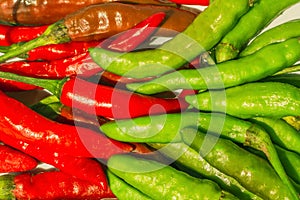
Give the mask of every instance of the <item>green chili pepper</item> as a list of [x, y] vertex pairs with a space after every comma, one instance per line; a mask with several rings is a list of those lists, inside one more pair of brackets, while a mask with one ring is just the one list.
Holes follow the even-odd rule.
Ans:
[[125, 54], [114, 52], [100, 48], [91, 49], [90, 54], [94, 61], [106, 70], [122, 76], [127, 76], [135, 78], [142, 78], [151, 76], [155, 76], [180, 67], [193, 59], [201, 53], [207, 50], [209, 50], [218, 43], [225, 34], [234, 27], [239, 18], [249, 10], [252, 1], [246, 0], [240, 0], [238, 3], [234, 0], [216, 0], [200, 14], [195, 19], [182, 33], [178, 34], [171, 40], [162, 45], [159, 49], [125, 53]]
[[[275, 199], [294, 199], [288, 188], [280, 179], [271, 166], [263, 159], [248, 152], [232, 142], [221, 138], [213, 138], [216, 136], [210, 135], [208, 136], [194, 129], [184, 129], [181, 131], [183, 138], [183, 140], [204, 157], [204, 159], [221, 171], [237, 179], [244, 187], [266, 199], [274, 200]], [[205, 148], [205, 140], [212, 145], [209, 152]]]
[[[287, 173], [296, 183], [300, 184], [300, 155], [294, 152], [290, 151], [287, 150], [276, 145], [277, 146], [275, 146], [278, 153], [279, 157], [282, 161], [283, 165], [284, 166]], [[297, 192], [300, 194], [300, 191]]]
[[205, 113], [188, 112], [184, 113], [180, 113], [160, 115], [142, 117], [131, 119], [119, 120], [106, 123], [100, 126], [101, 131], [111, 138], [125, 142], [165, 143], [174, 142], [180, 142], [182, 139], [180, 134], [180, 130], [187, 127], [193, 127], [198, 128], [203, 131], [208, 131], [242, 144], [253, 148], [263, 152], [266, 156], [278, 174], [285, 183], [288, 184], [291, 189], [293, 188], [290, 183], [271, 140], [267, 132], [259, 126], [250, 122], [246, 121], [226, 115], [217, 113]]
[[300, 70], [300, 64], [295, 64], [297, 65], [294, 65], [290, 67], [284, 69], [274, 74], [275, 75], [287, 74], [288, 73], [299, 72]]
[[271, 0], [261, 0], [254, 4], [254, 6], [242, 17], [241, 17], [239, 21], [233, 29], [227, 34], [224, 37], [221, 41], [216, 47], [216, 59], [218, 63], [226, 61], [237, 57], [239, 53], [251, 39], [264, 29], [269, 23], [285, 10], [291, 6], [299, 2], [299, 0], [292, 0], [276, 1], [276, 3]]
[[191, 176], [170, 166], [162, 164], [156, 161], [143, 159], [128, 155], [113, 155], [108, 161], [107, 165], [110, 170], [129, 184], [141, 191], [153, 199], [194, 199], [192, 200], [201, 199], [219, 200], [222, 194], [220, 187], [215, 183], [207, 179], [199, 179]]
[[115, 196], [119, 199], [117, 200], [151, 200], [151, 198], [147, 196], [135, 188], [128, 184], [110, 171], [111, 170], [107, 170], [107, 175], [109, 183], [110, 188]]
[[225, 88], [234, 86], [249, 82], [256, 81], [271, 75], [287, 67], [290, 67], [300, 59], [300, 43], [299, 39], [294, 38], [277, 44], [268, 45], [254, 54], [242, 58], [221, 63], [213, 66], [197, 69], [189, 69], [176, 71], [162, 76], [147, 82], [127, 84], [127, 88], [143, 94], [153, 94], [169, 90], [184, 89], [190, 89], [199, 90]]
[[223, 189], [229, 192], [237, 197], [241, 199], [251, 199], [256, 200], [263, 199], [255, 194], [250, 192], [241, 185], [237, 180], [232, 177], [225, 174], [213, 166], [209, 164], [206, 160], [201, 157], [198, 152], [191, 148], [187, 144], [181, 143], [171, 143], [167, 144], [157, 143], [149, 143], [150, 146], [158, 150], [159, 152], [172, 159], [174, 159], [175, 163], [176, 163], [185, 168], [190, 172], [192, 169], [192, 172], [197, 174], [205, 178], [212, 180], [218, 184]]
[[273, 76], [271, 76], [261, 80], [261, 81], [266, 82], [278, 82], [287, 83], [295, 86], [299, 88], [300, 88], [300, 74], [294, 73], [289, 73], [285, 74], [281, 74]]
[[239, 54], [239, 57], [242, 57], [247, 56], [257, 51], [265, 46], [270, 44], [284, 41], [288, 39], [296, 37], [300, 37], [300, 19], [293, 19], [295, 20], [288, 21], [284, 23], [274, 27], [264, 32], [251, 41], [251, 43], [247, 45], [245, 49]]
[[224, 98], [224, 91], [222, 90], [208, 91], [194, 95], [186, 96], [186, 101], [199, 110], [208, 111], [221, 112], [226, 109], [226, 113], [230, 115], [242, 118], [251, 118], [260, 116], [265, 117], [271, 117], [280, 118], [286, 116], [300, 116], [300, 89], [294, 86], [288, 84], [276, 82], [257, 82], [255, 83], [250, 83], [226, 89], [225, 94], [226, 98]]
[[297, 153], [300, 155], [300, 135], [297, 130], [283, 120], [281, 119], [267, 118], [261, 117], [257, 117], [252, 119], [251, 120], [257, 124], [261, 125], [270, 135], [271, 140], [276, 144], [284, 148]]

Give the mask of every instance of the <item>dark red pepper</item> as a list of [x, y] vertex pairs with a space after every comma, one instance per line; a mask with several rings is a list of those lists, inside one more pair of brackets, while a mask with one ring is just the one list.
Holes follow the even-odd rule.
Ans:
[[36, 77], [53, 78], [55, 79], [68, 77], [73, 75], [77, 75], [85, 77], [89, 77], [97, 73], [103, 71], [90, 57], [88, 52], [84, 52], [84, 53], [77, 55], [73, 57], [57, 60], [47, 61], [19, 61], [3, 63], [0, 64], [0, 70], [3, 71], [15, 73], [32, 77]]
[[5, 199], [11, 199], [26, 200], [30, 199], [35, 200], [42, 199], [40, 200], [70, 199], [74, 200], [76, 199], [80, 200], [81, 199], [96, 200], [108, 198], [116, 198], [110, 189], [103, 190], [101, 186], [96, 184], [81, 180], [77, 178], [58, 171], [45, 171], [38, 174], [28, 174], [10, 175], [0, 176], [0, 195]]
[[31, 170], [35, 168], [38, 164], [38, 161], [32, 157], [24, 153], [9, 146], [5, 145], [0, 145], [0, 173], [19, 172]]
[[[2, 114], [0, 116], [0, 127], [1, 133], [13, 138], [18, 141], [29, 143], [33, 141], [44, 148], [49, 149], [55, 152], [61, 153], [72, 156], [107, 158], [114, 154], [127, 152], [132, 150], [132, 146], [127, 144], [111, 140], [102, 134], [90, 129], [81, 127], [58, 123], [44, 117], [18, 101], [0, 92], [0, 102]], [[19, 111], [16, 114], [15, 110]]]

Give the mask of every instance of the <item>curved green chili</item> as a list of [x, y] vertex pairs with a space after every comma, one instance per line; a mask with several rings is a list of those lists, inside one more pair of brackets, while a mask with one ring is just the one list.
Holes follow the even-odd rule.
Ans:
[[197, 90], [225, 88], [234, 86], [249, 82], [253, 82], [272, 75], [277, 72], [291, 66], [299, 60], [300, 60], [300, 40], [295, 38], [280, 43], [269, 45], [254, 54], [242, 58], [221, 63], [213, 66], [197, 69], [189, 69], [176, 71], [146, 82], [127, 84], [127, 88], [136, 92], [146, 94], [153, 94], [170, 90], [183, 89], [192, 89]]
[[297, 153], [300, 155], [300, 135], [296, 129], [295, 129], [283, 120], [281, 119], [268, 118], [260, 117], [256, 117], [250, 120], [254, 122], [257, 124], [261, 125], [270, 135], [271, 140], [276, 144], [284, 148]]
[[113, 193], [118, 199], [119, 200], [150, 200], [152, 199], [135, 188], [128, 184], [110, 171], [111, 170], [107, 170], [107, 175], [109, 183], [109, 186]]
[[110, 171], [111, 171], [126, 182], [149, 196], [153, 199], [182, 199], [180, 200], [188, 199], [203, 199], [218, 200], [221, 198], [222, 192], [219, 186], [215, 183], [207, 179], [199, 179], [191, 176], [170, 166], [162, 164], [156, 161], [139, 158], [128, 155], [113, 155], [108, 161], [107, 165]]
[[180, 67], [193, 59], [198, 55], [206, 50], [209, 50], [218, 43], [227, 32], [232, 29], [240, 17], [248, 11], [252, 1], [246, 0], [240, 0], [238, 3], [234, 0], [216, 0], [200, 14], [194, 20], [182, 33], [178, 34], [171, 40], [162, 45], [159, 49], [141, 51], [137, 52], [131, 52], [123, 54], [114, 52], [100, 48], [91, 49], [90, 54], [94, 61], [106, 70], [122, 76], [127, 76], [135, 78], [142, 78], [152, 76], [156, 76], [166, 72]]
[[[276, 82], [256, 82], [225, 89], [225, 94], [226, 98], [224, 98], [224, 91], [222, 90], [208, 91], [194, 95], [186, 96], [186, 101], [199, 110], [217, 112], [226, 110], [226, 113], [233, 116], [243, 118], [251, 118], [260, 116], [263, 117], [271, 117], [280, 118], [286, 116], [300, 116], [300, 89], [294, 86], [288, 84]], [[215, 101], [211, 101], [213, 97]]]
[[119, 120], [106, 123], [100, 126], [100, 130], [109, 137], [124, 142], [166, 143], [173, 142], [180, 142], [182, 139], [180, 134], [180, 130], [187, 127], [194, 127], [206, 132], [208, 131], [229, 139], [233, 141], [253, 148], [263, 152], [266, 156], [280, 177], [292, 190], [293, 188], [286, 174], [271, 140], [267, 132], [259, 126], [250, 122], [226, 115], [215, 113], [206, 113], [186, 112], [184, 113], [180, 113], [160, 115], [142, 117], [131, 119]]
[[[294, 152], [290, 151], [287, 150], [276, 145], [277, 146], [275, 146], [279, 156], [287, 173], [296, 183], [300, 184], [300, 155]], [[299, 193], [300, 195], [300, 190]]]
[[300, 116], [285, 116], [287, 117], [283, 117], [283, 121], [284, 120], [289, 124], [295, 128], [299, 133], [300, 129]]
[[254, 4], [254, 5], [239, 21], [233, 29], [227, 34], [224, 37], [221, 41], [216, 47], [216, 58], [217, 62], [223, 62], [237, 57], [239, 53], [251, 39], [261, 31], [274, 19], [285, 10], [291, 6], [299, 2], [299, 0], [294, 0], [276, 1], [276, 3], [272, 0], [261, 0]]
[[270, 44], [284, 41], [288, 39], [296, 37], [300, 37], [300, 19], [293, 19], [295, 20], [288, 21], [284, 23], [274, 27], [262, 33], [252, 40], [250, 44], [247, 45], [245, 49], [240, 52], [239, 57], [242, 57], [247, 56], [257, 51], [265, 46]]
[[[257, 156], [248, 152], [232, 142], [221, 138], [215, 139], [213, 135], [208, 136], [194, 129], [184, 129], [181, 131], [183, 138], [183, 140], [204, 157], [209, 163], [223, 172], [236, 179], [245, 187], [251, 191], [261, 196], [265, 199], [273, 200], [276, 199], [294, 199], [288, 188], [280, 179], [269, 163]], [[205, 150], [205, 140], [209, 142], [212, 146], [208, 152]]]
[[188, 171], [192, 170], [194, 172], [205, 178], [209, 179], [219, 184], [221, 188], [229, 192], [239, 198], [244, 199], [261, 200], [262, 198], [252, 193], [243, 187], [237, 180], [232, 177], [227, 175], [208, 163], [207, 161], [200, 156], [198, 152], [191, 148], [187, 144], [181, 143], [171, 143], [167, 144], [159, 143], [149, 143], [149, 147], [150, 146], [158, 150], [159, 152], [172, 159], [178, 164], [187, 168]]
[[288, 73], [284, 74], [280, 74], [273, 76], [271, 76], [261, 80], [259, 81], [266, 82], [278, 82], [287, 83], [295, 86], [299, 88], [300, 88], [300, 74], [298, 73]]

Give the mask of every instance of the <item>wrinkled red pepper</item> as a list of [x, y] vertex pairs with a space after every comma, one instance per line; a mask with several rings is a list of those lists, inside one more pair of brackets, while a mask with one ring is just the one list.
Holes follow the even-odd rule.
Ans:
[[33, 169], [38, 165], [38, 161], [32, 157], [27, 154], [24, 153], [9, 146], [5, 145], [0, 145], [0, 173], [19, 172], [27, 171]]
[[[81, 127], [58, 123], [44, 117], [18, 101], [6, 95], [2, 92], [0, 92], [0, 102], [2, 114], [0, 116], [0, 127], [1, 133], [13, 138], [18, 141], [22, 141], [28, 143], [35, 142], [39, 145], [52, 150], [52, 151], [72, 156], [106, 158], [114, 154], [128, 152], [132, 150], [132, 146], [128, 144], [112, 140], [100, 133], [90, 129]], [[14, 112], [16, 109], [18, 112]]]
[[59, 199], [80, 199], [97, 200], [107, 198], [116, 198], [112, 192], [109, 187], [105, 190], [99, 185], [84, 181], [77, 178], [58, 171], [46, 171], [36, 174], [28, 174], [30, 173], [15, 175], [10, 175], [0, 176], [0, 195], [8, 199], [12, 199], [25, 200], [32, 199], [36, 200], [41, 199], [41, 200], [52, 199], [50, 200]]

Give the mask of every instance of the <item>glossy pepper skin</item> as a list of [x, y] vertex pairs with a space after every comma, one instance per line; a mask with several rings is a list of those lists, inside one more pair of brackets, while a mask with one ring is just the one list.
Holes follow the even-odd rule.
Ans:
[[[44, 33], [39, 37], [22, 44], [16, 44], [9, 46], [9, 50], [4, 55], [0, 56], [0, 62], [3, 62], [10, 58], [16, 57], [38, 47], [53, 44], [65, 43], [72, 41], [90, 41], [101, 40], [109, 37], [133, 27], [148, 17], [158, 12], [165, 12], [169, 14], [167, 20], [163, 23], [160, 35], [167, 34], [168, 36], [173, 35], [184, 30], [194, 19], [197, 15], [195, 13], [182, 9], [172, 7], [148, 5], [142, 5], [138, 4], [136, 5], [117, 3], [109, 3], [105, 4], [92, 5], [79, 10], [48, 26]], [[138, 12], [133, 16], [127, 13], [134, 13]], [[84, 21], [84, 25], [82, 25], [82, 21]], [[99, 23], [101, 26], [99, 29]], [[175, 31], [169, 31], [170, 29]]]
[[218, 185], [211, 181], [203, 179], [198, 179], [191, 176], [183, 172], [177, 170], [167, 165], [162, 164], [158, 162], [150, 160], [138, 158], [128, 155], [114, 155], [109, 159], [107, 164], [110, 171], [144, 193], [148, 195], [153, 199], [172, 199], [176, 198], [185, 199], [214, 199], [218, 200], [222, 196], [222, 192]]
[[0, 78], [0, 90], [4, 92], [11, 92], [26, 91], [38, 89], [41, 89], [38, 87], [30, 84], [22, 83], [21, 83], [17, 81], [9, 80]]
[[[100, 133], [90, 129], [63, 124], [58, 123], [48, 119], [38, 114], [20, 102], [2, 93], [1, 93], [0, 97], [1, 104], [3, 107], [0, 122], [0, 129], [6, 135], [25, 142], [30, 142], [34, 141], [43, 146], [64, 154], [75, 156], [90, 157], [95, 157], [99, 158], [108, 156], [116, 153], [120, 153], [124, 151], [124, 149], [119, 148], [119, 142], [110, 140]], [[18, 110], [18, 114], [12, 112], [11, 106]], [[132, 147], [127, 145], [129, 152]], [[120, 145], [124, 147], [124, 143]], [[37, 123], [41, 126], [36, 126]]]
[[229, 139], [240, 144], [242, 144], [263, 152], [270, 162], [284, 183], [288, 185], [293, 191], [293, 188], [280, 161], [275, 148], [268, 134], [264, 129], [257, 125], [244, 120], [219, 113], [211, 113], [183, 112], [180, 113], [141, 117], [132, 119], [119, 120], [106, 123], [100, 126], [100, 130], [109, 137], [121, 141], [132, 142], [161, 143], [180, 142], [182, 139], [180, 134], [180, 130], [187, 127], [194, 127], [207, 132], [211, 132], [215, 134]]
[[119, 75], [135, 78], [142, 78], [152, 76], [156, 76], [178, 68], [190, 61], [203, 52], [210, 49], [218, 43], [221, 39], [235, 24], [242, 15], [247, 12], [250, 6], [249, 1], [243, 0], [237, 4], [235, 1], [216, 0], [201, 13], [193, 21], [182, 33], [177, 35], [171, 40], [163, 44], [160, 48], [152, 50], [148, 50], [137, 52], [133, 52], [122, 54], [99, 48], [91, 49], [91, 56], [95, 61], [97, 63], [106, 70]]
[[81, 77], [90, 77], [104, 70], [98, 66], [89, 56], [88, 52], [82, 52], [84, 53], [70, 57], [57, 60], [43, 61], [18, 61], [2, 63], [0, 65], [0, 71], [9, 72], [31, 77], [35, 77], [55, 79], [60, 79], [68, 77], [77, 75]]
[[95, 200], [105, 198], [114, 198], [114, 196], [109, 188], [105, 191], [101, 189], [101, 186], [85, 181], [81, 180], [77, 178], [58, 171], [46, 171], [36, 174], [28, 174], [10, 175], [0, 176], [0, 198], [3, 199], [14, 199], [14, 198], [22, 200], [31, 199], [47, 199], [51, 200], [56, 199], [86, 199]]
[[0, 173], [18, 172], [22, 172], [31, 170], [35, 168], [38, 164], [38, 161], [32, 157], [7, 145], [0, 145], [0, 164], [1, 162], [0, 169]]
[[299, 60], [300, 60], [300, 42], [298, 38], [294, 38], [286, 41], [267, 46], [258, 51], [254, 54], [241, 58], [221, 63], [208, 67], [197, 69], [184, 69], [167, 74], [147, 82], [127, 84], [127, 88], [136, 92], [146, 94], [153, 94], [170, 90], [183, 89], [205, 90], [208, 89], [219, 89], [226, 88], [250, 82], [257, 81], [272, 75], [291, 66]]
[[[279, 118], [287, 116], [300, 116], [300, 90], [296, 87], [288, 84], [276, 82], [256, 82], [254, 83], [250, 83], [226, 89], [224, 97], [224, 91], [208, 91], [194, 95], [186, 96], [186, 101], [196, 108], [205, 111], [219, 111], [223, 112], [226, 108], [226, 113], [230, 115], [242, 118], [263, 117], [272, 117]], [[212, 97], [215, 101], [211, 102]]]
[[[265, 26], [269, 23], [286, 9], [295, 4], [299, 2], [298, 0], [289, 0], [278, 2], [274, 4], [274, 1], [270, 0], [263, 0], [255, 3], [252, 9], [243, 16], [232, 30], [225, 35], [220, 42], [216, 47], [216, 59], [217, 63], [223, 62], [237, 57], [239, 52], [243, 49], [252, 38], [265, 28]], [[270, 12], [265, 12], [267, 10]]]
[[257, 51], [265, 46], [273, 43], [280, 42], [287, 40], [291, 38], [299, 38], [300, 36], [300, 19], [294, 19], [296, 20], [291, 20], [274, 27], [262, 33], [253, 39], [250, 44], [249, 44], [240, 52], [239, 57], [243, 57], [251, 54]]
[[109, 183], [110, 188], [115, 196], [120, 200], [132, 199], [137, 200], [151, 200], [151, 198], [138, 190], [124, 181], [109, 170], [107, 170], [107, 175]]
[[[5, 0], [0, 3], [1, 12], [0, 13], [0, 21], [8, 23], [17, 24], [27, 25], [32, 26], [51, 24], [65, 17], [65, 16], [90, 5], [97, 4], [107, 3], [112, 2], [116, 2], [116, 0], [78, 0], [80, 1], [72, 0], [65, 0], [61, 1], [53, 0], [38, 0], [33, 2], [8, 0]], [[159, 1], [153, 0], [125, 0], [121, 2], [147, 4], [164, 4]]]
[[300, 155], [300, 149], [299, 145], [300, 141], [300, 135], [298, 131], [282, 119], [278, 119], [262, 117], [256, 117], [252, 119], [249, 120], [261, 125], [270, 135], [270, 137], [274, 143], [285, 149], [296, 152]]
[[[249, 190], [259, 195], [264, 199], [294, 199], [288, 188], [281, 180], [269, 163], [255, 155], [248, 152], [232, 142], [221, 138], [216, 139], [216, 138], [213, 134], [208, 137], [204, 134], [194, 129], [183, 129], [181, 132], [184, 141], [203, 156], [209, 163], [230, 176], [234, 177], [236, 179]], [[212, 146], [206, 146], [209, 150], [201, 148], [204, 144], [204, 138], [207, 144]], [[258, 184], [261, 187], [257, 187]]]
[[[32, 84], [37, 85], [50, 91], [59, 98], [64, 105], [78, 109], [93, 115], [116, 119], [143, 116], [150, 114], [169, 113], [178, 112], [187, 109], [187, 105], [182, 98], [167, 99], [136, 94], [131, 92], [107, 86], [103, 85], [99, 85], [76, 77], [69, 77], [61, 80], [47, 79], [40, 79], [22, 76], [6, 72], [0, 72], [0, 77]], [[89, 87], [89, 90], [85, 89]]]
[[251, 199], [262, 200], [262, 198], [253, 193], [248, 190], [243, 186], [235, 179], [233, 177], [229, 176], [218, 169], [214, 166], [208, 163], [204, 158], [200, 156], [198, 152], [193, 149], [189, 147], [189, 145], [182, 142], [176, 143], [170, 143], [166, 144], [160, 143], [149, 143], [147, 144], [156, 149], [161, 153], [167, 157], [174, 159], [174, 162], [179, 165], [184, 167], [186, 173], [195, 173], [203, 177], [211, 180], [217, 183], [220, 187], [236, 196], [241, 199]]

